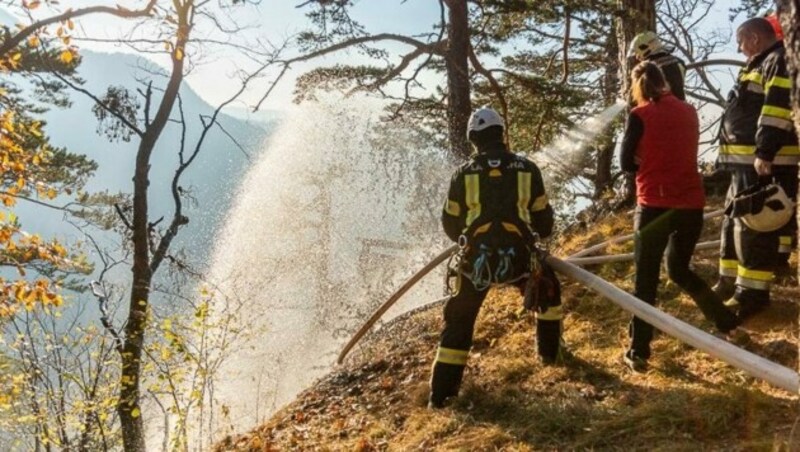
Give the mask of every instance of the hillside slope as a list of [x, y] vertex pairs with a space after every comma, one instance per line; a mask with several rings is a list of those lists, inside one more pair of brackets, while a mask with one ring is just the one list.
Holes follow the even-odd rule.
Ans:
[[[656, 336], [649, 373], [633, 375], [620, 361], [627, 342], [626, 326], [630, 316], [614, 304], [563, 278], [565, 309], [565, 339], [573, 356], [562, 366], [543, 366], [535, 354], [532, 316], [520, 309], [519, 295], [511, 289], [491, 291], [480, 316], [460, 397], [451, 407], [433, 412], [425, 407], [431, 366], [441, 326], [441, 310], [438, 306], [393, 322], [368, 338], [349, 362], [307, 390], [265, 424], [246, 434], [226, 438], [217, 445], [218, 451], [309, 450], [489, 450], [592, 449], [716, 450], [799, 450], [800, 434], [794, 426], [799, 416], [797, 397], [761, 382], [664, 334]], [[796, 280], [784, 281], [774, 290], [773, 308], [745, 325], [753, 340], [748, 349], [791, 368], [797, 368], [797, 324], [799, 295]], [[630, 220], [612, 216], [583, 233], [566, 238], [553, 253], [562, 256], [630, 230]], [[710, 332], [712, 328], [692, 303], [671, 284], [663, 284], [659, 291], [662, 310]], [[626, 290], [631, 290], [633, 267], [629, 262], [595, 267], [591, 270]], [[693, 265], [708, 281], [714, 278], [717, 252], [698, 252]], [[708, 239], [714, 239], [718, 219], [707, 226]], [[614, 247], [613, 252], [630, 252], [631, 244]]]

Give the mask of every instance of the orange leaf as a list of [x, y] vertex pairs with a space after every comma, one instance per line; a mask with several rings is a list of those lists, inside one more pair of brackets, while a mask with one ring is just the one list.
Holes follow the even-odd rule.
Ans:
[[61, 53], [60, 58], [60, 60], [65, 64], [70, 64], [73, 60], [73, 55], [71, 51], [69, 50], [65, 50]]

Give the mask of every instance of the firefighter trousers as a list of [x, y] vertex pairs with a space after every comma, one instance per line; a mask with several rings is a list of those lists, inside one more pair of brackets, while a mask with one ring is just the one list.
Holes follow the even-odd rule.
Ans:
[[[734, 298], [741, 306], [740, 317], [747, 317], [765, 308], [770, 302], [770, 288], [779, 258], [780, 236], [791, 232], [796, 226], [787, 225], [777, 231], [769, 232], [760, 232], [752, 230], [745, 226], [741, 219], [724, 217], [721, 232], [720, 267], [719, 273], [721, 277], [735, 278], [736, 288]], [[759, 178], [754, 169], [749, 167], [732, 171], [732, 178], [726, 199], [726, 204], [740, 192], [757, 183]], [[797, 187], [796, 172], [775, 172], [774, 180], [785, 189], [791, 198], [796, 197]]]
[[[797, 238], [798, 224], [796, 212], [796, 206], [794, 210], [795, 214], [787, 224], [778, 231], [779, 237], [778, 260], [776, 267], [788, 267], [788, 262], [791, 254], [797, 247]], [[785, 191], [788, 197], [796, 203], [798, 191], [798, 174], [796, 166], [793, 171], [789, 171], [785, 174], [779, 174], [775, 177], [780, 179], [780, 184]]]
[[[436, 404], [441, 404], [446, 398], [457, 396], [472, 343], [476, 319], [489, 288], [478, 290], [469, 278], [461, 276], [460, 291], [448, 300], [444, 308], [444, 326], [432, 371], [430, 400]], [[561, 305], [559, 297], [556, 304], [551, 303], [551, 306], [539, 306], [536, 312], [537, 318], [536, 334], [538, 351], [544, 360], [554, 361], [559, 351], [561, 335]]]

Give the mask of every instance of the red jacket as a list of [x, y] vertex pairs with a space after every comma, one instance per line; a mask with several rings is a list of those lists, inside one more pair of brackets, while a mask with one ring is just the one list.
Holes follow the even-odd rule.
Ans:
[[623, 169], [627, 171], [636, 170], [638, 205], [653, 207], [691, 209], [704, 207], [705, 201], [702, 179], [698, 169], [699, 123], [697, 113], [694, 107], [670, 94], [666, 94], [659, 100], [635, 108], [631, 111], [622, 150]]

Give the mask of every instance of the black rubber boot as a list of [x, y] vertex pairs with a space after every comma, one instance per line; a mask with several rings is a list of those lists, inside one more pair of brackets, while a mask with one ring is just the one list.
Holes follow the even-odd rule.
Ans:
[[537, 351], [544, 364], [556, 364], [561, 356], [561, 320], [537, 320], [536, 334], [537, 340]]
[[457, 396], [463, 375], [465, 366], [435, 362], [433, 369], [433, 374], [431, 380], [431, 390], [428, 407], [431, 408], [443, 408], [447, 403], [448, 399]]

